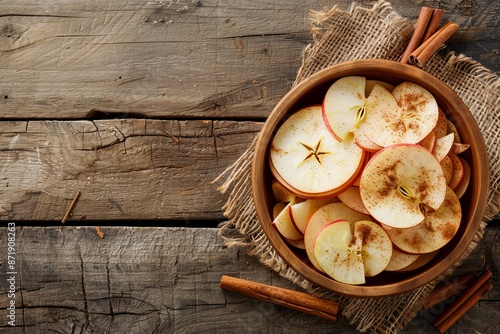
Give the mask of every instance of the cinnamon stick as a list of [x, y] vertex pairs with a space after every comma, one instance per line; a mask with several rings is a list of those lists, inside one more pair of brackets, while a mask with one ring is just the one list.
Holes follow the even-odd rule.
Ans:
[[422, 39], [422, 42], [424, 42], [434, 34], [438, 28], [444, 14], [444, 10], [440, 9], [433, 9], [431, 17], [429, 21], [424, 35]]
[[423, 307], [424, 309], [428, 309], [442, 302], [466, 289], [467, 287], [477, 275], [475, 271], [471, 271], [456, 277], [450, 282], [445, 282], [436, 287], [429, 295]]
[[459, 26], [456, 24], [451, 22], [444, 26], [439, 30], [434, 35], [429, 38], [429, 42], [423, 44], [428, 44], [421, 48], [421, 51], [418, 55], [411, 57], [411, 63], [420, 67], [422, 67], [439, 48], [458, 30]]
[[416, 60], [418, 56], [422, 53], [422, 51], [426, 48], [433, 42], [434, 42], [435, 38], [441, 34], [448, 26], [452, 24], [452, 23], [453, 22], [449, 21], [445, 24], [437, 31], [418, 47], [410, 54], [409, 63], [412, 64], [416, 64]]
[[433, 9], [429, 7], [422, 7], [418, 18], [415, 27], [413, 34], [404, 52], [400, 61], [403, 63], [408, 63], [409, 57], [410, 55], [420, 44], [424, 35], [432, 15]]
[[[474, 279], [469, 287], [463, 291], [461, 295], [452, 303], [448, 306], [442, 314], [434, 320], [434, 325], [439, 328], [439, 327], [447, 318], [451, 316], [456, 320], [452, 322], [454, 322], [458, 319], [454, 313], [460, 308], [462, 304], [466, 303], [467, 305], [471, 303], [468, 301], [475, 293], [484, 283], [488, 281], [492, 274], [489, 270], [485, 269], [479, 276]], [[469, 308], [472, 306], [471, 304]]]
[[489, 291], [493, 288], [493, 286], [490, 281], [486, 281], [462, 304], [455, 310], [455, 312], [439, 323], [436, 327], [441, 333], [445, 332], [462, 316], [473, 306]]
[[220, 282], [220, 288], [231, 291], [240, 293], [247, 296], [261, 300], [273, 303], [277, 305], [283, 306], [309, 314], [317, 316], [334, 321], [336, 320], [339, 307], [339, 303], [334, 301], [317, 298], [306, 293], [272, 286], [223, 275]]

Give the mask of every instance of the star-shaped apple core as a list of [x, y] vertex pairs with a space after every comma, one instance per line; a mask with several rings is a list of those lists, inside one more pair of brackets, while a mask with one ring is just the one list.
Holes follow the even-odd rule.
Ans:
[[301, 142], [300, 144], [308, 151], [309, 151], [309, 154], [305, 157], [303, 161], [305, 161], [313, 157], [321, 164], [320, 156], [329, 153], [320, 151], [321, 142], [321, 138], [314, 147], [312, 147], [308, 145]]

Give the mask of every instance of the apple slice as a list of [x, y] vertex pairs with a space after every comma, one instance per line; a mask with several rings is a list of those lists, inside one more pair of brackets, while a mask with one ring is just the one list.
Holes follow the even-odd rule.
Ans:
[[436, 138], [440, 138], [445, 136], [448, 132], [447, 131], [447, 118], [444, 112], [439, 108], [439, 110], [438, 119], [434, 130], [436, 134]]
[[314, 243], [314, 257], [325, 273], [334, 279], [343, 283], [356, 285], [365, 283], [365, 279], [363, 263], [360, 246], [353, 242], [353, 237], [351, 229], [351, 223], [345, 220], [330, 222], [318, 235]]
[[469, 144], [461, 143], [456, 143], [454, 142], [450, 151], [451, 154], [458, 154], [462, 153], [467, 150], [470, 146]]
[[365, 121], [370, 117], [365, 106], [365, 102], [366, 78], [361, 76], [347, 76], [339, 79], [332, 84], [325, 95], [323, 102], [323, 116], [325, 123], [332, 134], [340, 141], [350, 138], [354, 135], [354, 142], [363, 149], [369, 151], [378, 151], [381, 147], [375, 144], [367, 138], [365, 130], [366, 126]]
[[453, 175], [453, 162], [451, 158], [447, 154], [440, 162], [440, 164], [443, 170], [444, 175], [446, 180], [446, 184], [449, 185]]
[[306, 249], [306, 252], [311, 263], [314, 267], [320, 271], [323, 271], [317, 262], [314, 256], [314, 243], [321, 230], [327, 225], [333, 221], [340, 220], [346, 220], [350, 222], [354, 222], [362, 220], [371, 220], [370, 216], [362, 214], [351, 209], [341, 202], [335, 202], [323, 206], [314, 212], [309, 221], [306, 227], [304, 235], [304, 241]]
[[365, 96], [369, 96], [375, 85], [379, 85], [385, 88], [386, 90], [391, 91], [394, 89], [394, 86], [386, 82], [379, 80], [377, 80], [367, 79], [365, 85]]
[[296, 228], [293, 222], [291, 215], [291, 209], [290, 211], [291, 204], [289, 203], [278, 215], [273, 221], [273, 224], [280, 234], [285, 238], [291, 240], [298, 240], [304, 237], [302, 233]]
[[392, 93], [380, 86], [376, 85], [366, 100], [367, 115], [371, 118], [366, 120], [367, 126], [366, 132], [369, 139], [377, 145], [384, 147], [399, 143], [406, 143], [415, 144], [421, 142], [436, 126], [439, 115], [437, 103], [433, 95], [427, 90], [421, 86], [411, 82], [404, 82], [392, 89]]
[[301, 233], [305, 233], [306, 226], [310, 218], [316, 210], [323, 206], [336, 200], [336, 198], [329, 200], [306, 200], [302, 202], [294, 204], [290, 207], [292, 220], [293, 220], [294, 224]]
[[456, 195], [457, 194], [458, 198], [461, 198], [465, 193], [467, 189], [470, 182], [471, 173], [471, 169], [470, 166], [467, 161], [462, 158], [459, 157], [464, 167], [464, 174], [462, 181], [459, 185], [455, 190]]
[[436, 142], [436, 133], [433, 129], [420, 143], [420, 145], [425, 148], [432, 152], [435, 146]]
[[363, 214], [369, 215], [370, 214], [366, 208], [361, 198], [359, 188], [354, 186], [349, 188], [345, 191], [339, 194], [338, 197], [345, 205], [354, 210]]
[[363, 203], [374, 219], [390, 227], [399, 228], [408, 228], [419, 224], [425, 219], [420, 207], [424, 204], [436, 210], [441, 206], [446, 194], [446, 180], [441, 165], [432, 153], [419, 145], [409, 144], [398, 144], [383, 149], [374, 155], [364, 169], [360, 182], [360, 193]]
[[405, 253], [400, 251], [395, 248], [393, 248], [392, 255], [389, 263], [387, 266], [384, 270], [387, 271], [397, 271], [409, 266], [411, 264], [417, 260], [420, 255], [418, 254], [411, 254]]
[[463, 163], [464, 160], [460, 159], [458, 156], [450, 154], [449, 156], [452, 162], [453, 166], [453, 171], [451, 179], [449, 183], [449, 187], [453, 189], [455, 191], [457, 190], [464, 179], [465, 173], [465, 167]]
[[458, 131], [455, 125], [452, 121], [448, 120], [447, 121], [447, 134], [453, 133], [454, 135], [454, 142], [459, 143], [461, 143], [461, 139]]
[[273, 180], [272, 185], [272, 189], [273, 195], [274, 197], [277, 202], [282, 202], [286, 203], [291, 202], [295, 202], [296, 198], [295, 194], [294, 194], [286, 188], [280, 183], [276, 180]]
[[340, 220], [328, 225], [320, 232], [314, 244], [314, 254], [316, 259], [321, 267], [329, 276], [338, 281], [343, 283], [356, 285], [365, 283], [365, 277], [370, 277], [378, 274], [383, 271], [389, 262], [392, 254], [392, 244], [386, 232], [377, 224], [371, 221], [359, 221], [354, 223], [350, 223], [345, 220]]
[[287, 239], [285, 237], [285, 241], [292, 246], [299, 249], [305, 250], [305, 246], [304, 239], [293, 240]]
[[434, 257], [436, 256], [439, 251], [435, 251], [430, 253], [418, 255], [418, 258], [412, 263], [408, 266], [404, 268], [397, 271], [398, 272], [407, 272], [415, 270], [420, 268], [431, 262]]
[[286, 208], [287, 204], [288, 203], [280, 202], [276, 202], [273, 208], [273, 220], [277, 218], [280, 213]]
[[365, 220], [354, 223], [354, 237], [355, 243], [361, 246], [361, 255], [363, 262], [365, 277], [372, 277], [382, 272], [387, 266], [390, 261], [392, 255], [393, 245], [386, 231], [378, 224], [374, 222]]
[[449, 242], [455, 235], [460, 225], [462, 216], [461, 204], [456, 194], [451, 188], [446, 187], [446, 196], [442, 205], [436, 210], [428, 209], [425, 213], [425, 220], [420, 224], [411, 228], [401, 229], [394, 229], [386, 231], [397, 249], [412, 254], [420, 254], [433, 252], [441, 248]]
[[454, 135], [455, 134], [451, 133], [443, 137], [436, 139], [435, 146], [432, 152], [436, 157], [440, 162], [445, 156], [447, 156], [451, 149], [453, 145], [454, 141]]
[[351, 186], [361, 172], [365, 159], [365, 152], [350, 140], [337, 141], [327, 129], [322, 117], [322, 106], [311, 106], [302, 109], [290, 116], [279, 128], [272, 142], [270, 152], [270, 163], [271, 171], [275, 178], [289, 190], [300, 197], [311, 199], [323, 199], [332, 197]]

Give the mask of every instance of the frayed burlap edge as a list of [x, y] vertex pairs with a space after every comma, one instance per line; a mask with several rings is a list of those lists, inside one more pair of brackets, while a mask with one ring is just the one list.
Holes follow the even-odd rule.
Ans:
[[[369, 331], [379, 333], [398, 333], [413, 319], [436, 284], [447, 276], [468, 257], [483, 236], [485, 225], [498, 213], [500, 206], [500, 186], [498, 144], [498, 115], [500, 115], [499, 78], [478, 63], [462, 55], [458, 56], [449, 53], [444, 55], [435, 55], [426, 65], [425, 69], [451, 86], [469, 107], [482, 131], [488, 151], [490, 167], [490, 188], [484, 218], [473, 240], [466, 251], [453, 267], [436, 280], [420, 288], [405, 294], [391, 297], [373, 299], [340, 297], [315, 286], [291, 269], [278, 255], [270, 244], [260, 226], [253, 202], [251, 180], [252, 164], [257, 137], [237, 161], [219, 176], [214, 182], [226, 179], [218, 189], [222, 194], [230, 190], [229, 197], [223, 209], [228, 220], [221, 224], [219, 233], [228, 247], [247, 247], [249, 255], [258, 257], [259, 261], [311, 294], [341, 301], [341, 314], [362, 332]], [[333, 64], [353, 59], [372, 58], [380, 58], [398, 60], [411, 33], [411, 24], [394, 12], [388, 2], [380, 1], [370, 9], [354, 7], [348, 12], [341, 11], [336, 7], [329, 11], [311, 13], [313, 24], [312, 28], [314, 43], [304, 49], [301, 66], [294, 85], [319, 70]], [[392, 35], [381, 41], [383, 48], [377, 45], [373, 49], [366, 45], [361, 48], [361, 52], [340, 56], [334, 52], [324, 52], [331, 49], [332, 40], [341, 43], [342, 33], [330, 28], [333, 20], [346, 20], [352, 22], [362, 20], [365, 16], [370, 16], [392, 31]], [[478, 87], [482, 94], [470, 93], [470, 87]]]

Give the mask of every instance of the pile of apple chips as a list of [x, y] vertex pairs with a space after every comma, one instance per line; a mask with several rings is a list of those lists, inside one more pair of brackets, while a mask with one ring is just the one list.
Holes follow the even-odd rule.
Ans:
[[470, 146], [461, 142], [457, 129], [440, 109], [433, 95], [421, 86], [411, 82], [404, 82], [395, 87], [381, 81], [369, 80], [361, 76], [350, 76], [336, 80], [328, 90], [321, 105], [311, 105], [295, 112], [281, 124], [274, 137], [270, 149], [270, 166], [274, 179], [272, 189], [276, 202], [273, 212], [273, 224], [282, 236], [291, 246], [304, 249], [312, 265], [318, 270], [341, 282], [349, 284], [364, 284], [366, 279], [385, 271], [409, 271], [419, 268], [429, 262], [443, 246], [453, 238], [460, 225], [462, 214], [459, 198], [465, 193], [470, 177], [470, 165], [459, 155]]

